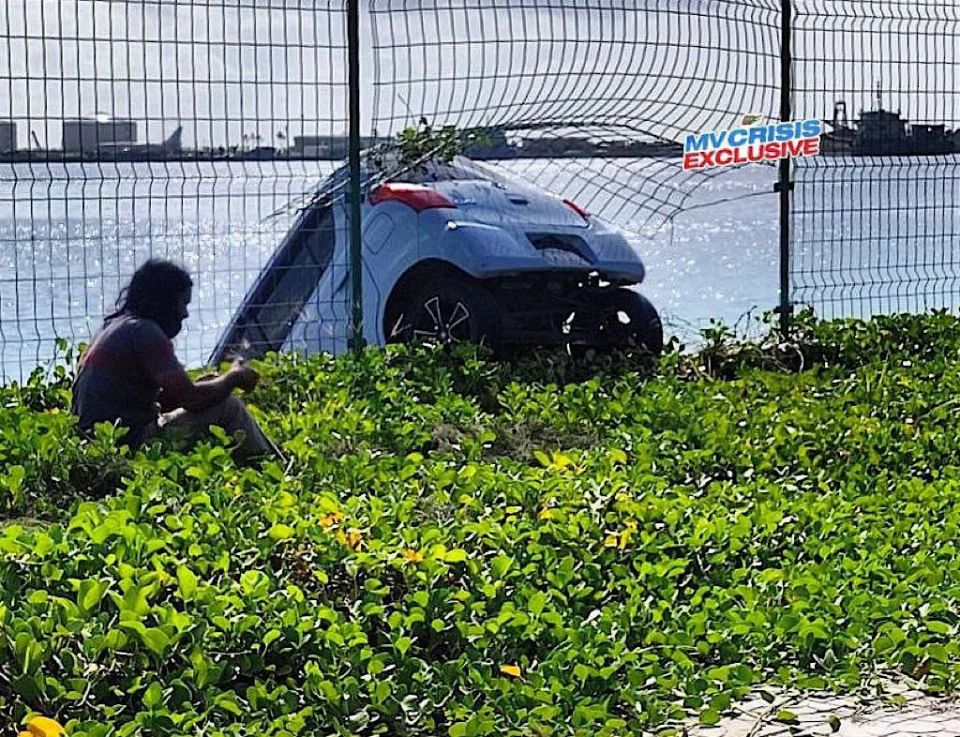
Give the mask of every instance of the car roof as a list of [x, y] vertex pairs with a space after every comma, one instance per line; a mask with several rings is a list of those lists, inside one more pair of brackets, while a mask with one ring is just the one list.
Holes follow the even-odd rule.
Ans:
[[[398, 181], [423, 184], [431, 182], [465, 180], [472, 181], [486, 181], [500, 186], [517, 185], [502, 174], [465, 157], [459, 156], [447, 162], [436, 159], [426, 161], [414, 168], [402, 168], [395, 158], [388, 155], [379, 154], [384, 165], [378, 166], [372, 165], [372, 151], [365, 151], [361, 163], [361, 180], [365, 189], [386, 181]], [[343, 165], [333, 172], [316, 190], [316, 195], [333, 195], [339, 190], [344, 192], [349, 182], [349, 165]]]

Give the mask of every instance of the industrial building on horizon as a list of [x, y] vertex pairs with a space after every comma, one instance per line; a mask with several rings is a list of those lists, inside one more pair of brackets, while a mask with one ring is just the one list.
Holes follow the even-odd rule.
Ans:
[[[295, 136], [292, 152], [295, 156], [306, 158], [329, 159], [335, 160], [346, 158], [349, 151], [349, 137], [344, 135], [329, 135], [323, 136], [307, 135], [305, 136]], [[361, 149], [372, 147], [383, 140], [376, 137], [361, 137]]]
[[62, 150], [66, 153], [75, 153], [79, 154], [96, 153], [107, 147], [137, 143], [137, 125], [134, 120], [99, 118], [66, 119], [62, 125]]
[[0, 153], [11, 153], [17, 150], [17, 127], [15, 122], [11, 121], [0, 121]]

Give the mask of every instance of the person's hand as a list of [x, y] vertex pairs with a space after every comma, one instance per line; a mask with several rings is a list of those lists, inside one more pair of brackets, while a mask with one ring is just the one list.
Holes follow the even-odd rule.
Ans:
[[230, 372], [233, 377], [234, 385], [246, 392], [252, 391], [256, 386], [259, 380], [259, 374], [253, 369], [244, 363], [241, 358], [234, 362]]

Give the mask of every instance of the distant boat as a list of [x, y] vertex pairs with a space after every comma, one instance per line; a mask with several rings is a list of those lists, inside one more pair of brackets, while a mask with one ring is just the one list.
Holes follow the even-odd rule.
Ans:
[[960, 131], [947, 131], [945, 124], [911, 124], [897, 112], [883, 110], [880, 89], [877, 93], [877, 110], [861, 111], [859, 120], [848, 123], [846, 115], [846, 103], [840, 100], [835, 104], [833, 121], [826, 121], [834, 129], [822, 136], [821, 149], [824, 154], [864, 156], [901, 156], [950, 154], [960, 152]]

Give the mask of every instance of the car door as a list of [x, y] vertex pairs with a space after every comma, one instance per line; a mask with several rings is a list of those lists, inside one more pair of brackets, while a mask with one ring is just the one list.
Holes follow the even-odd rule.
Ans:
[[308, 301], [315, 292], [330, 265], [334, 252], [336, 237], [332, 207], [329, 201], [321, 201], [303, 212], [288, 235], [283, 240], [254, 284], [214, 353], [213, 362], [218, 363], [232, 353], [249, 357], [259, 357], [270, 351], [280, 351]]

